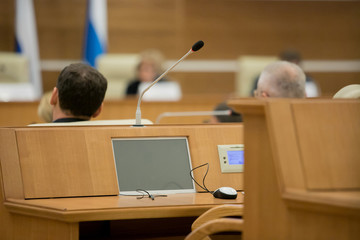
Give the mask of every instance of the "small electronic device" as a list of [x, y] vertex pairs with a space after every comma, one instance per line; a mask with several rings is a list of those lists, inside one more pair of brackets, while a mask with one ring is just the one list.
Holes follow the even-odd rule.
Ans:
[[137, 189], [145, 190], [151, 194], [160, 194], [183, 193], [195, 192], [195, 188], [194, 183], [189, 174], [192, 168], [187, 137], [147, 137], [142, 138], [116, 138], [112, 139], [113, 150], [120, 194], [138, 194]]
[[226, 173], [243, 172], [244, 160], [244, 145], [242, 144], [235, 144], [231, 145], [218, 145], [218, 150], [221, 169], [222, 173]]
[[213, 196], [216, 198], [225, 199], [236, 199], [237, 197], [237, 191], [234, 189], [230, 187], [221, 187], [219, 188], [213, 192]]

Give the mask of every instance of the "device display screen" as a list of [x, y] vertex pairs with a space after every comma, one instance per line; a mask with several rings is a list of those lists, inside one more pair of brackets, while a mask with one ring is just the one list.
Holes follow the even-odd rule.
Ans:
[[186, 137], [165, 137], [163, 138], [122, 138], [112, 140], [118, 181], [120, 192], [131, 192], [137, 189], [144, 189], [150, 191], [160, 191], [161, 193], [182, 192], [195, 192], [194, 184], [190, 176], [191, 162], [188, 146], [188, 142]]
[[242, 150], [238, 150], [240, 151], [227, 151], [227, 153], [229, 165], [237, 165], [244, 164], [244, 151]]

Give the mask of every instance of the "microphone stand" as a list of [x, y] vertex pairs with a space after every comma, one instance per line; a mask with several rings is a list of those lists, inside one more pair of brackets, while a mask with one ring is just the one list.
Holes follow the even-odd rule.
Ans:
[[141, 111], [140, 106], [143, 95], [154, 85], [160, 80], [170, 71], [179, 63], [189, 55], [194, 52], [191, 48], [186, 54], [169, 68], [155, 80], [141, 93], [138, 99], [137, 107], [136, 112], [136, 121], [134, 127], [142, 127], [145, 126], [141, 124]]

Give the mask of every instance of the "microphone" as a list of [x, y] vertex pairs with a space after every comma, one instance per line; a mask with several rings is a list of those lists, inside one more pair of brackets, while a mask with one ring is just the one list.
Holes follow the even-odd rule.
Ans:
[[200, 40], [201, 41], [196, 42], [188, 52], [180, 59], [169, 68], [161, 75], [156, 79], [143, 91], [142, 92], [139, 97], [136, 112], [136, 121], [135, 125], [132, 126], [136, 127], [143, 127], [143, 125], [141, 123], [141, 111], [140, 106], [143, 95], [154, 85], [160, 80], [170, 71], [179, 63], [184, 60], [187, 56], [199, 50], [204, 46], [204, 42]]

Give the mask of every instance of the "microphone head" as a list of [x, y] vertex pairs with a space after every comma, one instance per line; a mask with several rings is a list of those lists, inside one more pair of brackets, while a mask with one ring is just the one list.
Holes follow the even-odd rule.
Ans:
[[196, 42], [192, 47], [192, 51], [194, 52], [199, 50], [200, 49], [204, 46], [204, 42], [200, 40], [201, 41]]

